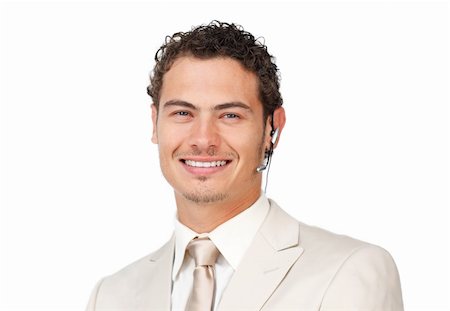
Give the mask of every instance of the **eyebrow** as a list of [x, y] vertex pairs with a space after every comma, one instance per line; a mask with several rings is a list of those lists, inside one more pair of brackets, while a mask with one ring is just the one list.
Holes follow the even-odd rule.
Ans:
[[195, 110], [197, 110], [197, 107], [194, 105], [188, 102], [180, 100], [171, 100], [163, 104], [163, 109], [166, 109], [173, 106], [178, 106], [188, 108]]
[[[227, 109], [232, 108], [241, 108], [250, 111], [252, 110], [249, 106], [241, 102], [226, 102], [228, 103], [219, 104], [213, 107], [212, 110], [218, 111]], [[176, 106], [183, 107], [195, 110], [198, 110], [198, 106], [197, 108], [194, 104], [181, 100], [171, 100], [163, 104], [163, 109], [166, 109], [170, 107]]]
[[217, 105], [212, 109], [217, 110], [215, 111], [222, 110], [232, 108], [241, 108], [246, 110], [251, 111], [251, 108], [247, 105], [241, 102], [228, 102], [230, 103], [225, 103]]

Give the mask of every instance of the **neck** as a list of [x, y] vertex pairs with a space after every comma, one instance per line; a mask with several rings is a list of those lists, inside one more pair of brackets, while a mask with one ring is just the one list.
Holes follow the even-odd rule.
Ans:
[[249, 193], [246, 197], [233, 200], [231, 199], [226, 199], [218, 202], [208, 203], [198, 203], [187, 200], [181, 195], [176, 193], [175, 195], [177, 207], [178, 220], [183, 224], [192, 230], [198, 233], [208, 233], [210, 232], [223, 223], [234, 217], [251, 206], [260, 197], [260, 189], [259, 189], [253, 193]]

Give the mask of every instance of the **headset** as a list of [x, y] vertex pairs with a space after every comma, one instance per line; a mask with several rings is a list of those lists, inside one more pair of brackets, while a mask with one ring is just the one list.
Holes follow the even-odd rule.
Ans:
[[270, 133], [271, 138], [270, 142], [270, 146], [268, 150], [266, 148], [264, 159], [262, 164], [256, 168], [257, 173], [262, 173], [263, 171], [267, 169], [265, 182], [264, 193], [266, 193], [267, 189], [269, 174], [271, 160], [274, 148], [275, 145], [278, 139], [279, 133], [279, 128], [274, 129], [274, 125], [273, 122], [274, 118], [274, 114], [272, 112], [271, 121], [271, 127], [272, 129]]
[[271, 131], [271, 143], [269, 148], [270, 149], [265, 151], [265, 156], [262, 164], [256, 168], [256, 171], [260, 173], [261, 172], [263, 171], [269, 166], [272, 154], [273, 154], [273, 149], [276, 142], [278, 138], [279, 133], [279, 129], [278, 128], [276, 129]]

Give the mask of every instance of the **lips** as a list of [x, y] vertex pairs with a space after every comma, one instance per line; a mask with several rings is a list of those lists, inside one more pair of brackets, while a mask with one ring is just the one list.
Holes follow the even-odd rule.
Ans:
[[228, 161], [224, 160], [214, 161], [201, 161], [187, 160], [183, 160], [183, 161], [187, 166], [201, 168], [221, 167], [226, 165]]

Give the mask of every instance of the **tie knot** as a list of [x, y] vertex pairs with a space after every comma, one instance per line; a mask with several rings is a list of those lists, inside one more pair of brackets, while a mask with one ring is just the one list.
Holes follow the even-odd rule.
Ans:
[[187, 247], [187, 251], [189, 252], [190, 256], [194, 258], [195, 264], [197, 266], [214, 266], [218, 256], [219, 252], [217, 248], [214, 244], [209, 238], [205, 237], [206, 238], [195, 238], [191, 240]]

